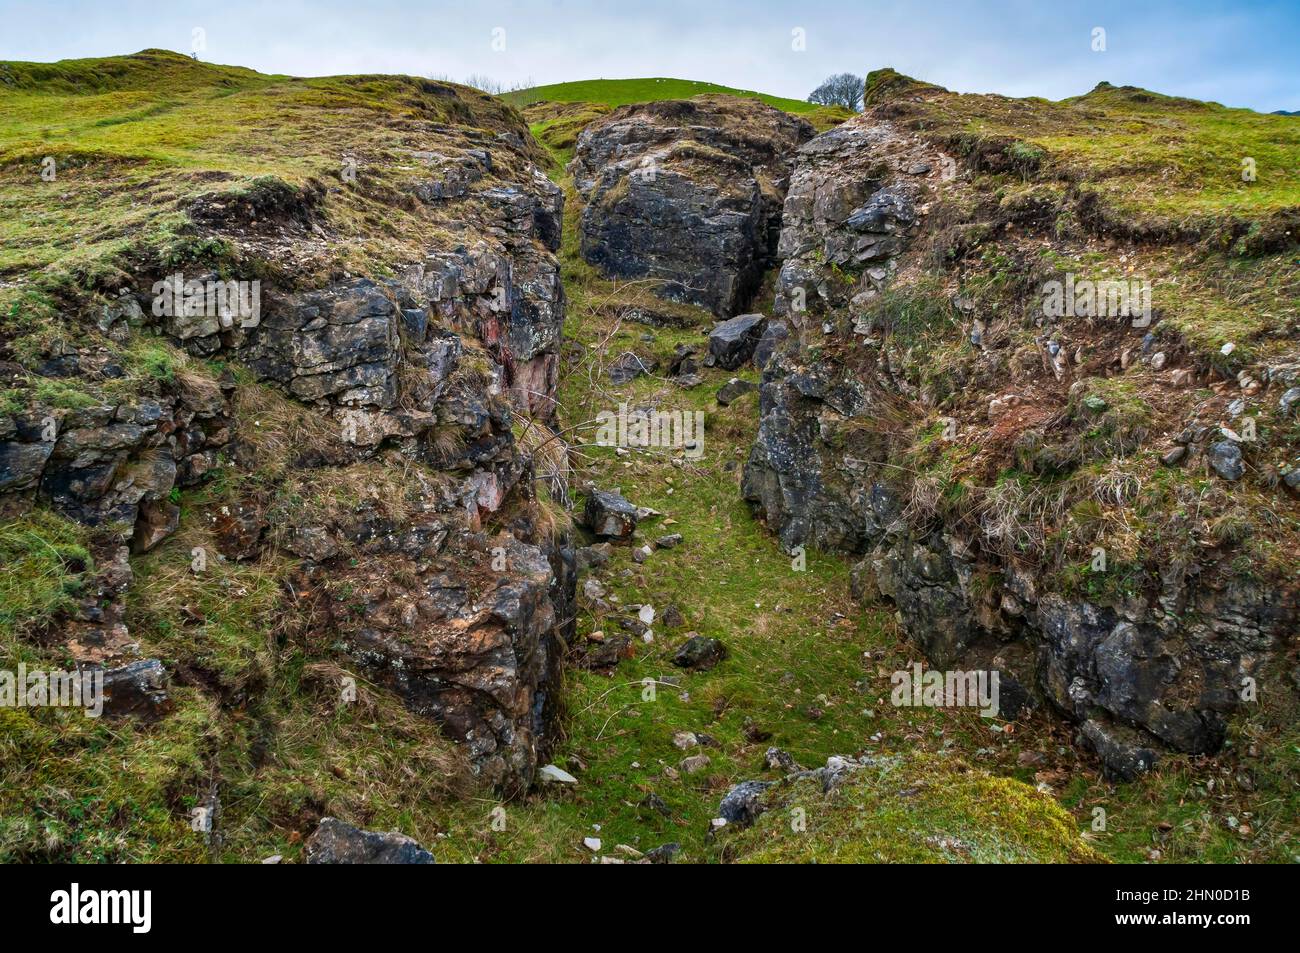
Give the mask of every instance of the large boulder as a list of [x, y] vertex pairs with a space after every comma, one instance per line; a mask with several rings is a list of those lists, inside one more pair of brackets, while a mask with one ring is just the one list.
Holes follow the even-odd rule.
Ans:
[[730, 316], [747, 303], [774, 254], [791, 155], [814, 132], [808, 123], [752, 99], [703, 95], [686, 101], [663, 101], [621, 107], [588, 127], [579, 137], [571, 170], [586, 205], [580, 226], [583, 257], [612, 277], [660, 279], [659, 293], [666, 298], [701, 305], [721, 316]]

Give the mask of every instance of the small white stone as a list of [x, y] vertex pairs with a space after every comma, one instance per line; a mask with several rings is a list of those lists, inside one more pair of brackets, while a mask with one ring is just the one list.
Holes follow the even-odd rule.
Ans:
[[548, 764], [539, 769], [538, 776], [543, 780], [556, 783], [577, 784], [577, 778], [553, 764]]

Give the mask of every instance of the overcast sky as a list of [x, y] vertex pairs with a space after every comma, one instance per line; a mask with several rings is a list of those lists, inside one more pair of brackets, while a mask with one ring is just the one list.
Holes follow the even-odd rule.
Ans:
[[[195, 28], [205, 31], [204, 60], [297, 75], [394, 72], [462, 78], [481, 73], [508, 84], [530, 79], [539, 84], [590, 78], [667, 76], [708, 81], [802, 99], [829, 72], [862, 73], [885, 65], [956, 90], [1061, 98], [1085, 92], [1102, 80], [1267, 111], [1300, 109], [1300, 0], [1152, 0], [1038, 0], [910, 0], [769, 2], [524, 0], [354, 0], [225, 0], [218, 2], [108, 0], [0, 0], [0, 59], [41, 61], [128, 53], [155, 46], [190, 53]], [[1105, 51], [1094, 51], [1093, 32], [1105, 30]], [[795, 30], [803, 31], [804, 49], [793, 49]]]

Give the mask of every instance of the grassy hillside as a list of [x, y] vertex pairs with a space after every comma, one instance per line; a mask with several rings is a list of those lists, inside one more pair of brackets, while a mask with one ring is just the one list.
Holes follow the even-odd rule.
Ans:
[[[325, 192], [326, 216], [342, 247], [338, 250], [357, 264], [385, 258], [394, 236], [410, 236], [412, 249], [423, 245], [440, 223], [426, 214], [413, 215], [399, 203], [370, 198], [395, 195], [419, 171], [409, 156], [421, 122], [459, 122], [494, 133], [506, 129], [514, 112], [498, 100], [470, 88], [399, 76], [349, 76], [306, 79], [265, 75], [241, 68], [212, 65], [167, 51], [147, 50], [132, 56], [42, 64], [0, 63], [0, 279], [22, 275], [26, 282], [72, 280], [83, 286], [111, 276], [112, 260], [129, 249], [166, 258], [186, 254], [180, 204], [214, 192], [281, 194], [285, 202], [313, 191]], [[339, 184], [346, 157], [369, 182], [366, 191], [325, 187]], [[54, 180], [41, 178], [45, 159], [53, 160]]]
[[613, 107], [629, 104], [671, 99], [684, 99], [703, 94], [717, 94], [756, 98], [776, 108], [793, 113], [810, 113], [819, 108], [812, 103], [704, 82], [659, 77], [634, 79], [604, 79], [577, 81], [535, 87], [505, 94], [501, 97], [515, 106], [522, 107], [539, 101], [600, 103]]
[[[900, 75], [890, 69], [868, 75], [867, 106], [884, 105], [887, 114], [930, 136], [946, 139], [956, 152], [973, 156], [982, 171], [1007, 171], [1057, 187], [1088, 185], [1128, 214], [1147, 222], [1161, 218], [1167, 230], [1214, 215], [1259, 216], [1300, 207], [1300, 168], [1294, 159], [1300, 150], [1300, 122], [1296, 117], [1262, 113], [1102, 83], [1086, 94], [1057, 102], [1036, 98], [1015, 99], [993, 94], [956, 94]], [[1242, 177], [1246, 164], [1254, 170], [1253, 180]]]
[[818, 106], [811, 103], [702, 82], [665, 78], [578, 81], [545, 86], [504, 94], [502, 98], [523, 110], [533, 133], [541, 142], [556, 151], [561, 162], [569, 160], [577, 136], [588, 123], [622, 105], [673, 99], [687, 99], [697, 95], [716, 94], [758, 99], [772, 107], [804, 117], [820, 132], [853, 116], [852, 111], [841, 107]]

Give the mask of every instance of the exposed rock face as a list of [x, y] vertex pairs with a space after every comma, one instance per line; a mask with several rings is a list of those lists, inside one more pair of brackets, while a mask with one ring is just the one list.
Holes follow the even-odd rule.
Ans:
[[[367, 521], [343, 529], [352, 544], [351, 556], [304, 567], [304, 589], [318, 595], [313, 623], [363, 666], [370, 678], [399, 692], [413, 711], [435, 718], [466, 748], [476, 774], [509, 794], [526, 791], [549, 744], [548, 730], [556, 710], [563, 637], [572, 632], [572, 594], [576, 579], [572, 551], [543, 541], [530, 545], [507, 533], [490, 539], [468, 531], [463, 503], [449, 499], [441, 510], [418, 516], [402, 527]], [[360, 616], [350, 607], [365, 606]]]
[[[291, 626], [327, 659], [341, 651], [466, 747], [473, 770], [507, 794], [525, 791], [548, 742], [565, 633], [571, 631], [576, 572], [567, 537], [553, 538], [537, 530], [533, 459], [514, 437], [515, 415], [552, 421], [564, 298], [555, 251], [559, 248], [564, 194], [535, 165], [525, 128], [493, 135], [467, 122], [464, 127], [419, 122], [409, 138], [431, 146], [402, 156], [420, 171], [400, 203], [446, 226], [431, 231], [429, 248], [396, 252], [373, 277], [348, 275], [341, 266], [312, 272], [329, 278], [301, 279], [300, 257], [316, 254], [323, 230], [308, 231], [319, 196], [302, 198], [286, 187], [274, 204], [288, 223], [271, 240], [251, 220], [274, 217], [254, 201], [217, 194], [194, 200], [188, 212], [203, 236], [247, 248], [249, 272], [280, 277], [261, 281], [256, 321], [178, 304], [171, 295], [176, 270], [188, 283], [216, 281], [219, 276], [142, 264], [134, 286], [106, 304], [92, 298], [81, 321], [88, 339], [125, 344], [151, 331], [197, 358], [222, 360], [288, 397], [311, 421], [310, 439], [279, 433], [294, 476], [381, 460], [399, 472], [412, 465], [420, 471], [402, 487], [410, 523], [383, 522], [365, 507], [313, 521], [298, 512], [272, 526], [263, 489], [238, 482], [207, 518], [222, 559], [251, 561], [276, 546], [303, 560], [293, 611], [311, 616]], [[165, 710], [161, 668], [133, 657], [121, 600], [131, 579], [126, 544], [140, 554], [156, 549], [177, 529], [180, 511], [170, 497], [202, 481], [219, 463], [237, 469], [253, 458], [253, 443], [279, 422], [239, 417], [239, 395], [256, 388], [229, 374], [218, 385], [197, 361], [195, 371], [151, 381], [127, 401], [72, 410], [54, 409], [34, 398], [19, 414], [0, 416], [0, 504], [43, 504], [96, 529], [106, 539], [97, 544], [125, 562], [124, 583], [99, 605], [69, 619], [77, 660], [127, 666], [113, 677], [123, 713], [152, 716]], [[98, 381], [123, 377], [108, 348], [66, 346], [43, 367], [52, 375]]]
[[891, 599], [907, 622], [909, 636], [935, 665], [948, 666], [957, 660], [983, 630], [974, 583], [976, 574], [972, 554], [952, 537], [940, 534], [919, 541], [900, 533], [890, 549], [875, 552], [857, 567], [855, 582], [860, 588], [870, 573], [868, 587], [874, 587], [874, 593]]
[[[14, 418], [0, 418], [0, 491], [40, 497], [69, 517], [93, 526], [113, 524], [132, 529], [144, 510], [149, 527], [142, 535], [156, 543], [159, 530], [171, 521], [164, 501], [174, 486], [192, 486], [214, 465], [217, 451], [230, 440], [228, 399], [217, 386], [183, 378], [153, 398], [76, 410], [55, 409], [35, 403]], [[161, 509], [149, 512], [150, 503]]]
[[[1118, 601], [1055, 593], [1032, 560], [1011, 558], [989, 521], [944, 527], [897, 458], [882, 420], [901, 404], [924, 408], [929, 397], [903, 370], [903, 355], [891, 348], [879, 322], [889, 317], [881, 302], [897, 271], [920, 258], [914, 239], [928, 228], [927, 212], [957, 167], [952, 159], [878, 115], [867, 114], [815, 138], [800, 150], [784, 206], [776, 310], [790, 337], [765, 343], [759, 432], [744, 473], [742, 491], [787, 549], [807, 545], [865, 554], [853, 577], [859, 596], [892, 600], [909, 637], [935, 665], [973, 667], [997, 655], [1015, 656], [1003, 674], [1034, 687], [1053, 707], [1082, 726], [1081, 738], [1098, 752], [1112, 777], [1131, 778], [1152, 767], [1162, 746], [1184, 752], [1212, 752], [1221, 745], [1228, 715], [1242, 706], [1242, 686], [1261, 676], [1262, 666], [1300, 619], [1296, 589], [1239, 578], [1222, 552], [1209, 552], [1196, 562], [1165, 567], [1159, 586]], [[1242, 447], [1224, 440], [1200, 457], [1226, 481], [1242, 479]], [[1006, 369], [992, 358], [963, 382], [968, 389], [1005, 387]], [[995, 427], [1025, 419], [1018, 398], [990, 420], [984, 397], [978, 422]], [[1055, 381], [1062, 377], [1047, 348], [1042, 366]], [[980, 359], [982, 324], [969, 335]], [[1103, 400], [1089, 420], [1109, 411]], [[1040, 460], [1057, 461], [1050, 451], [1040, 451]]]
[[882, 482], [865, 482], [865, 460], [878, 459], [883, 450], [864, 433], [862, 451], [870, 455], [847, 456], [827, 446], [821, 437], [823, 427], [833, 428], [846, 420], [869, 416], [873, 403], [861, 380], [854, 377], [837, 377], [830, 364], [804, 365], [779, 353], [767, 363], [760, 394], [760, 430], [744, 471], [742, 491], [788, 549], [805, 543], [859, 553], [892, 516], [895, 505], [889, 488]]
[[306, 843], [306, 864], [431, 864], [435, 862], [433, 855], [408, 836], [395, 832], [382, 833], [362, 830], [332, 817], [325, 817]]
[[757, 369], [763, 370], [780, 345], [789, 335], [789, 327], [784, 321], [768, 321], [753, 354], [753, 363]]
[[583, 257], [612, 277], [661, 279], [663, 297], [704, 306], [720, 316], [730, 316], [747, 303], [775, 249], [790, 155], [813, 134], [808, 124], [755, 100], [704, 96], [685, 101], [666, 101], [622, 107], [588, 127], [579, 137], [571, 170], [586, 205], [581, 224]]
[[[777, 315], [791, 314], [797, 327], [804, 311], [816, 314], [870, 300], [886, 282], [892, 260], [903, 250], [916, 231], [919, 220], [917, 205], [938, 173], [917, 176], [906, 171], [936, 161], [934, 154], [886, 123], [851, 121], [820, 135], [800, 148], [784, 206], [778, 255], [781, 260], [776, 307]], [[847, 272], [859, 278], [851, 286], [838, 276]]]

